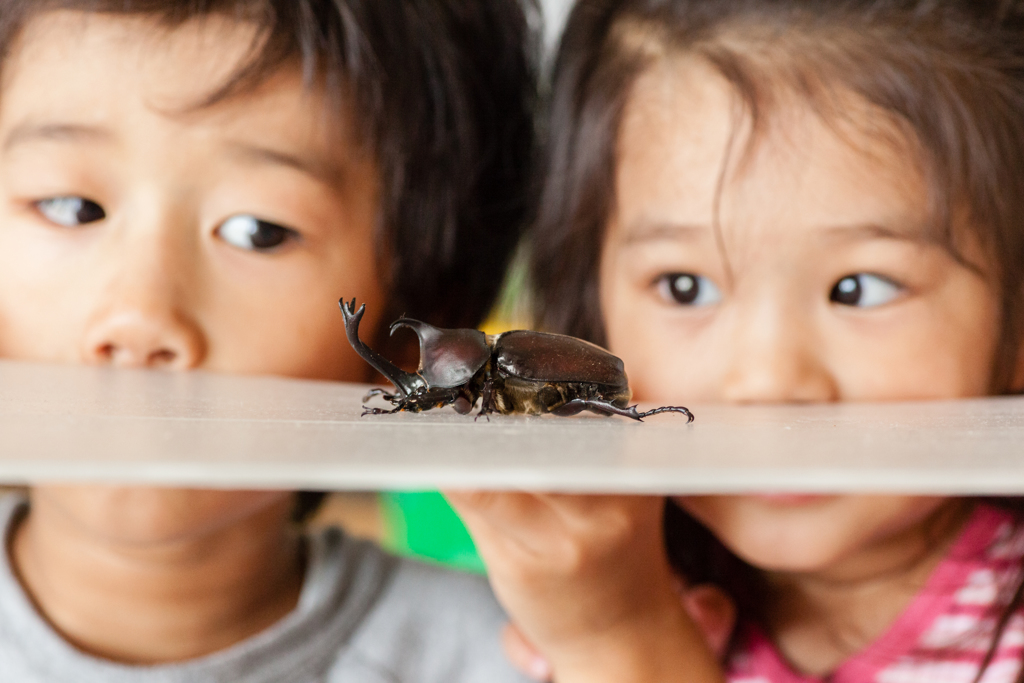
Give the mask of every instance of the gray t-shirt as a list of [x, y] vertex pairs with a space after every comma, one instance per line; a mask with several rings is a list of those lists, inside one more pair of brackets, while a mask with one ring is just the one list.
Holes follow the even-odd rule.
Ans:
[[[13, 573], [6, 551], [0, 564], [0, 681], [26, 683], [413, 683], [523, 683], [527, 680], [512, 669], [500, 651], [499, 634], [505, 618], [484, 579], [392, 557], [371, 543], [351, 539], [334, 527], [309, 537], [309, 561], [297, 608], [269, 629], [216, 654], [181, 663], [153, 666], [126, 666], [84, 654], [63, 640], [36, 610]], [[10, 495], [0, 501], [0, 529], [5, 540], [25, 501]]]

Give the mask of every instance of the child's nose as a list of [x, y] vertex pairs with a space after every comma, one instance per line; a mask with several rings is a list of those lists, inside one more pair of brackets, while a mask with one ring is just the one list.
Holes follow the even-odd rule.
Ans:
[[203, 353], [202, 337], [195, 330], [195, 326], [180, 318], [172, 311], [148, 311], [140, 306], [124, 306], [99, 316], [89, 327], [84, 339], [82, 353], [87, 363], [125, 367], [174, 369], [179, 370], [193, 368], [200, 363]]
[[820, 402], [839, 400], [840, 394], [838, 384], [825, 359], [821, 345], [810, 326], [792, 315], [762, 315], [750, 320], [745, 328], [736, 330], [732, 337], [730, 358], [722, 385], [723, 399], [729, 402], [742, 403]]
[[196, 367], [203, 361], [206, 350], [206, 338], [187, 305], [189, 284], [194, 278], [190, 266], [194, 259], [187, 245], [161, 239], [160, 231], [151, 231], [133, 240], [124, 240], [112, 245], [110, 259], [96, 266], [109, 274], [99, 286], [81, 340], [80, 353], [84, 362], [124, 367], [155, 368], [182, 370]]

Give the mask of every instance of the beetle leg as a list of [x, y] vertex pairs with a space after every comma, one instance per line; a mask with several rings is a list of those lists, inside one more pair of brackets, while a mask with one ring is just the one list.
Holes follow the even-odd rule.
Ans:
[[[686, 415], [688, 418], [687, 422], [689, 423], [694, 421], [694, 416], [687, 408], [680, 406], [664, 406], [641, 413], [638, 413], [639, 418], [642, 418], [661, 413], [668, 412], [677, 412]], [[635, 411], [636, 406], [632, 406], [631, 410]]]
[[489, 413], [498, 412], [498, 408], [496, 396], [497, 393], [494, 380], [488, 378], [484, 383], [481, 389], [481, 395], [482, 399], [481, 403], [482, 409], [485, 413]]
[[693, 422], [693, 416], [687, 408], [667, 406], [641, 413], [637, 411], [636, 405], [626, 408], [622, 408], [604, 400], [596, 399], [581, 399], [577, 398], [567, 402], [558, 408], [551, 411], [554, 415], [565, 416], [572, 416], [586, 410], [600, 414], [621, 416], [640, 421], [645, 417], [664, 412], [679, 412], [688, 416], [688, 422]]
[[367, 392], [361, 401], [366, 402], [375, 397], [379, 396], [388, 401], [393, 402], [396, 400], [396, 396], [381, 388], [374, 388]]
[[481, 390], [481, 398], [482, 396], [480, 414], [486, 414], [494, 410], [494, 390], [493, 381], [488, 380], [485, 381]]
[[360, 416], [373, 415], [393, 414], [405, 410], [404, 405], [399, 405], [398, 407], [389, 410], [373, 407], [362, 406], [364, 409]]
[[484, 383], [480, 393], [481, 397], [481, 406], [479, 411], [474, 420], [475, 421], [482, 416], [489, 421], [488, 413], [495, 412], [494, 397], [494, 384], [492, 380], [488, 379]]
[[550, 411], [551, 414], [567, 417], [576, 415], [581, 412], [588, 409], [594, 409], [588, 406], [589, 401], [585, 399], [573, 399]]

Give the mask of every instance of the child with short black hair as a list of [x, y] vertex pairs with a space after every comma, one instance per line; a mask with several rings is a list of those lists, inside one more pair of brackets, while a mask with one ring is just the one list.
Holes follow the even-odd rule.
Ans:
[[[448, 327], [476, 325], [485, 314], [520, 231], [532, 138], [532, 77], [525, 17], [515, 0], [480, 3], [433, 0], [209, 0], [3, 0], [0, 4], [0, 356], [14, 359], [367, 381], [367, 366], [348, 346], [336, 302], [341, 295], [368, 303], [364, 330], [381, 333], [381, 321], [402, 312]], [[50, 484], [31, 487], [28, 501], [7, 498], [0, 514], [7, 551], [0, 566], [0, 679], [14, 681], [513, 681], [519, 678], [501, 659], [497, 636], [504, 617], [481, 580], [403, 561], [333, 530], [304, 538], [292, 525], [297, 495], [286, 491], [228, 491]]]

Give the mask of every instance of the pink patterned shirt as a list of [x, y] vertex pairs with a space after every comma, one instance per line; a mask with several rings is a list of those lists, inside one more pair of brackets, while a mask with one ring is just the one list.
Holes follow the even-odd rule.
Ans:
[[[727, 664], [728, 683], [932, 683], [972, 683], [991, 644], [996, 623], [1021, 579], [1024, 550], [1024, 524], [1015, 521], [1008, 513], [980, 504], [947, 554], [909, 606], [880, 638], [840, 665], [828, 677], [820, 678], [796, 673], [757, 627], [745, 627], [738, 648]], [[1019, 674], [1024, 653], [1024, 609], [1017, 609], [1011, 617], [980, 683], [1013, 683]]]

